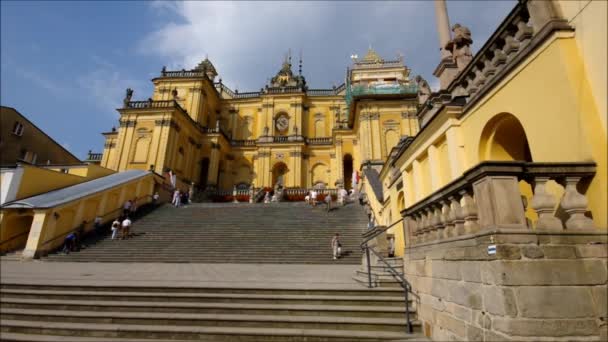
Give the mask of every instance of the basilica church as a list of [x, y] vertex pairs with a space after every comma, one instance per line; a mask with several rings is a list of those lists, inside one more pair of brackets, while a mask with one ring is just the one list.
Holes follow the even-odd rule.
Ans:
[[133, 90], [128, 89], [120, 114], [120, 126], [103, 134], [106, 140], [100, 166], [119, 171], [132, 169], [153, 170], [160, 174], [172, 173], [179, 188], [195, 187], [200, 190], [226, 190], [236, 188], [284, 186], [288, 188], [351, 188], [362, 165], [382, 165], [399, 142], [416, 135], [418, 128], [416, 113], [420, 95], [431, 94], [428, 85], [419, 77], [413, 80], [402, 56], [386, 61], [371, 48], [363, 58], [355, 58], [347, 71], [344, 84], [324, 89], [309, 88], [302, 72], [302, 61], [300, 57], [297, 74], [293, 71], [292, 57], [287, 55], [276, 75], [258, 91], [240, 92], [225, 85], [211, 61], [207, 58], [192, 70], [169, 71], [163, 68], [160, 75], [153, 79], [154, 91], [149, 99], [133, 100]]

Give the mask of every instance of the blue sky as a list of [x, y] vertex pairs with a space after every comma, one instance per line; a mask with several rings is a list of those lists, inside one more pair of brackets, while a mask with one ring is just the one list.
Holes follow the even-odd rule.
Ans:
[[[152, 86], [150, 79], [158, 75], [164, 64], [170, 69], [192, 68], [208, 54], [226, 84], [241, 91], [258, 90], [278, 71], [285, 52], [291, 48], [295, 57], [301, 49], [304, 57], [304, 74], [311, 87], [328, 87], [342, 83], [352, 53], [363, 55], [370, 44], [385, 58], [394, 58], [398, 52], [404, 55], [406, 65], [412, 69], [412, 75], [422, 74], [432, 85], [436, 84], [432, 72], [439, 59], [433, 1], [373, 2], [257, 2], [81, 1], [1, 1], [0, 6], [0, 103], [17, 109], [80, 158], [84, 158], [88, 150], [102, 151], [103, 139], [100, 133], [116, 125], [119, 116], [115, 110], [121, 103], [126, 87], [135, 89], [134, 99], [145, 99], [151, 96]], [[451, 24], [460, 23], [471, 28], [474, 41], [473, 50], [481, 46], [515, 4], [514, 0], [504, 1], [447, 1]]]

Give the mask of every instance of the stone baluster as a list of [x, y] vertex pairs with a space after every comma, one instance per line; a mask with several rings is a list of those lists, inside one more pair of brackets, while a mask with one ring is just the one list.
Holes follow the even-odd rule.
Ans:
[[437, 226], [439, 222], [439, 217], [435, 214], [435, 210], [432, 205], [426, 208], [429, 219], [429, 232], [430, 230], [429, 240], [432, 241], [439, 239]]
[[423, 231], [424, 233], [423, 238], [424, 242], [430, 241], [433, 239], [432, 236], [432, 228], [431, 230], [432, 224], [432, 215], [428, 212], [427, 208], [426, 208], [422, 210], [423, 214], [423, 218], [424, 226]]
[[477, 67], [476, 68], [475, 73], [476, 75], [475, 80], [475, 84], [478, 89], [481, 89], [486, 82], [486, 77], [485, 77], [483, 72], [483, 68]]
[[414, 214], [415, 226], [414, 231], [415, 239], [414, 239], [416, 243], [421, 243], [422, 241], [422, 218], [419, 212]]
[[448, 238], [454, 236], [454, 223], [451, 217], [450, 201], [447, 199], [445, 199], [441, 201], [442, 206], [441, 207], [441, 216], [442, 222], [445, 227], [444, 232], [444, 238]]
[[527, 46], [531, 39], [533, 35], [533, 28], [529, 26], [528, 25], [523, 19], [520, 19], [517, 23], [518, 30], [515, 34], [514, 38], [518, 40], [520, 42], [520, 46], [519, 48], [520, 50]]
[[549, 180], [549, 177], [534, 177], [534, 194], [531, 200], [531, 207], [535, 210], [538, 215], [538, 219], [536, 223], [536, 229], [559, 229], [563, 228], [562, 222], [558, 218], [554, 216], [554, 213], [557, 202], [554, 196], [546, 191], [546, 184]]
[[457, 236], [464, 235], [465, 231], [464, 226], [464, 216], [461, 205], [457, 198], [453, 195], [448, 197], [450, 204], [450, 215], [452, 222], [454, 226], [454, 235]]
[[486, 58], [484, 61], [484, 69], [483, 74], [486, 79], [488, 79], [495, 75], [496, 73], [496, 69], [493, 64], [492, 61], [492, 59], [486, 57]]
[[478, 81], [479, 76], [477, 76], [477, 68], [476, 66], [471, 69], [473, 73], [468, 75], [468, 83], [469, 85], [468, 90], [470, 95], [473, 96], [479, 90]]
[[494, 51], [494, 56], [492, 60], [492, 64], [498, 71], [503, 66], [506, 64], [507, 58], [502, 48], [496, 48]]
[[565, 182], [565, 191], [560, 203], [562, 208], [565, 210], [569, 217], [565, 224], [567, 229], [590, 229], [594, 228], [593, 220], [586, 216], [588, 202], [586, 196], [580, 193], [577, 188], [577, 185], [581, 179], [581, 177], [566, 177]]
[[445, 228], [444, 221], [442, 213], [442, 207], [440, 203], [437, 203], [433, 205], [433, 209], [430, 209], [433, 211], [434, 223], [435, 221], [434, 227], [436, 234], [436, 240], [440, 240], [445, 238], [445, 234], [444, 230]]
[[507, 35], [505, 38], [505, 46], [503, 47], [503, 51], [506, 56], [507, 56], [507, 60], [511, 60], [516, 54], [519, 50], [520, 44], [512, 35]]
[[465, 189], [460, 191], [459, 194], [462, 196], [461, 201], [462, 211], [464, 218], [464, 226], [465, 234], [471, 234], [477, 232], [479, 228], [477, 212], [477, 206], [473, 198], [470, 190]]

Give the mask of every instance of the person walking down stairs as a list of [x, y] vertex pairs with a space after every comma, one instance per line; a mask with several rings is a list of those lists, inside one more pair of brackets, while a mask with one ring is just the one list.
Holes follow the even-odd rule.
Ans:
[[176, 189], [173, 195], [172, 203], [175, 207], [179, 207], [181, 203], [181, 196], [180, 191]]
[[111, 227], [112, 233], [111, 239], [113, 240], [117, 238], [118, 234], [120, 231], [121, 223], [120, 218], [116, 218], [113, 222]]
[[332, 239], [331, 241], [331, 245], [333, 253], [333, 259], [335, 260], [339, 258], [340, 258], [341, 253], [341, 249], [340, 234], [338, 233], [336, 233]]

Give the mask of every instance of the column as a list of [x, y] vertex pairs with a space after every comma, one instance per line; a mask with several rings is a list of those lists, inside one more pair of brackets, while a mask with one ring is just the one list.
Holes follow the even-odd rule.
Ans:
[[[372, 159], [382, 159], [381, 142], [384, 138], [380, 136], [381, 132], [380, 128], [379, 119], [380, 113], [375, 113], [370, 116], [371, 122], [371, 130], [370, 139], [374, 139], [369, 143], [372, 148]], [[374, 144], [372, 141], [378, 142]]]
[[450, 29], [449, 19], [445, 0], [434, 0], [436, 20], [437, 29], [439, 36], [439, 42], [441, 54], [442, 59], [448, 58], [452, 55], [450, 52], [445, 50], [445, 47], [451, 38]]
[[157, 150], [155, 164], [155, 171], [161, 175], [164, 170], [164, 168], [167, 157], [167, 150], [169, 142], [170, 128], [169, 123], [171, 118], [163, 118], [160, 123], [159, 134], [157, 146]]
[[22, 258], [27, 260], [35, 258], [39, 256], [39, 249], [43, 242], [44, 234], [43, 230], [49, 229], [53, 229], [56, 221], [56, 219], [52, 214], [52, 210], [34, 210], [34, 216], [29, 233], [25, 248], [22, 253]]
[[211, 144], [211, 152], [210, 156], [209, 169], [207, 183], [208, 185], [217, 187], [220, 184], [217, 184], [217, 178], [219, 170], [220, 148], [220, 144], [213, 142]]
[[428, 148], [429, 167], [430, 175], [430, 181], [431, 185], [430, 194], [440, 188], [441, 183], [440, 174], [440, 167], [441, 167], [438, 154], [437, 149], [435, 145], [430, 145]]
[[336, 140], [335, 143], [336, 166], [337, 174], [337, 179], [341, 179], [344, 187], [347, 184], [344, 184], [345, 180], [344, 170], [343, 155], [342, 147], [343, 143], [342, 140]]
[[448, 151], [448, 156], [450, 165], [451, 179], [455, 179], [462, 175], [464, 166], [464, 144], [462, 141], [462, 137], [460, 133], [460, 127], [452, 126], [446, 132], [446, 140]]

